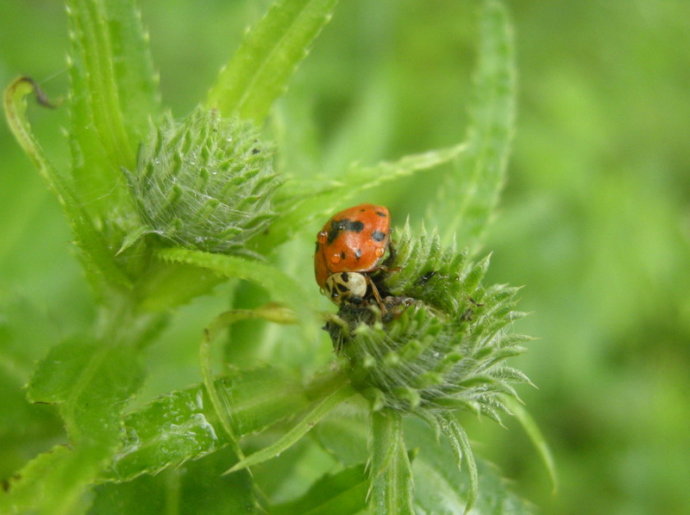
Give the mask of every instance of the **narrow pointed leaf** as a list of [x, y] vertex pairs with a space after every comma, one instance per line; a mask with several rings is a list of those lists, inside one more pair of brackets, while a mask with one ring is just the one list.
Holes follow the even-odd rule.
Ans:
[[469, 477], [469, 489], [464, 513], [468, 513], [477, 500], [479, 488], [477, 467], [469, 440], [463, 428], [450, 414], [444, 417], [445, 426], [449, 430], [446, 434], [450, 442], [455, 455], [458, 467], [460, 467], [463, 460], [466, 464]]
[[249, 456], [239, 462], [226, 472], [231, 473], [263, 462], [275, 457], [289, 448], [298, 441], [312, 429], [316, 423], [317, 423], [333, 409], [347, 399], [356, 393], [349, 385], [342, 385], [336, 390], [314, 404], [310, 411], [284, 435], [272, 444]]
[[67, 180], [61, 176], [46, 158], [40, 145], [33, 135], [26, 113], [26, 95], [40, 91], [32, 79], [25, 77], [21, 77], [14, 80], [4, 91], [4, 106], [9, 127], [20, 145], [58, 199], [70, 225], [77, 243], [81, 250], [80, 256], [90, 282], [98, 289], [105, 282], [115, 283], [121, 286], [130, 286], [131, 282], [114, 262], [112, 254], [95, 228]]
[[496, 0], [483, 1], [480, 16], [480, 37], [479, 62], [475, 77], [473, 100], [470, 109], [470, 124], [468, 132], [469, 152], [456, 163], [454, 172], [448, 176], [439, 189], [438, 200], [430, 215], [432, 220], [447, 220], [444, 241], [449, 242], [455, 237], [464, 242], [473, 241], [475, 248], [491, 218], [503, 186], [514, 128], [516, 88], [514, 54], [510, 22], [504, 5]]
[[209, 398], [222, 427], [226, 434], [235, 453], [239, 459], [243, 459], [244, 455], [232, 424], [231, 416], [232, 406], [227, 407], [222, 404], [220, 392], [213, 379], [213, 373], [211, 351], [212, 343], [218, 330], [225, 328], [238, 321], [254, 318], [259, 318], [280, 323], [296, 323], [293, 312], [287, 308], [279, 305], [270, 305], [252, 310], [231, 310], [218, 316], [204, 334], [199, 351], [203, 380], [206, 392]]
[[303, 183], [286, 184], [284, 193], [279, 201], [290, 210], [274, 223], [268, 236], [259, 240], [260, 249], [269, 249], [285, 241], [300, 228], [314, 220], [323, 218], [332, 213], [334, 206], [343, 204], [363, 191], [418, 172], [429, 170], [455, 159], [466, 150], [466, 145], [461, 144], [451, 147], [405, 156], [396, 161], [390, 162], [385, 161], [372, 166], [354, 165], [342, 176], [341, 181], [322, 187], [323, 181], [314, 184], [312, 188]]
[[375, 412], [371, 414], [372, 426], [371, 430], [372, 434], [369, 448], [370, 456], [369, 473], [373, 478], [384, 472], [389, 465], [396, 451], [397, 440], [400, 436], [401, 426], [402, 421], [400, 415], [385, 411], [383, 412]]
[[537, 424], [529, 413], [521, 403], [510, 397], [504, 395], [503, 401], [518, 421], [525, 431], [528, 437], [536, 449], [542, 461], [548, 472], [554, 493], [558, 490], [558, 476], [555, 462], [549, 446], [539, 428]]
[[411, 467], [403, 436], [401, 415], [397, 412], [385, 411], [372, 413], [372, 448], [370, 470], [370, 509], [375, 513], [414, 514], [412, 490], [413, 486]]
[[149, 36], [142, 23], [141, 12], [135, 0], [104, 0], [107, 17], [107, 24], [113, 58], [113, 73], [125, 122], [125, 129], [136, 146], [148, 129], [149, 120], [156, 118], [160, 111], [160, 96], [158, 88], [158, 75], [154, 68], [149, 46]]
[[207, 106], [218, 110], [225, 116], [235, 115], [258, 122], [263, 121], [272, 103], [285, 90], [288, 81], [298, 64], [307, 54], [311, 43], [330, 19], [338, 0], [277, 0], [261, 21], [248, 32], [241, 46], [223, 70], [208, 95], [206, 102]]
[[129, 200], [121, 168], [133, 169], [137, 146], [141, 141], [149, 116], [155, 116], [158, 108], [156, 86], [144, 33], [134, 3], [130, 0], [69, 0], [67, 4], [71, 38], [70, 67], [71, 89], [71, 143], [75, 184], [80, 197], [98, 217], [105, 218], [115, 209], [127, 208]]

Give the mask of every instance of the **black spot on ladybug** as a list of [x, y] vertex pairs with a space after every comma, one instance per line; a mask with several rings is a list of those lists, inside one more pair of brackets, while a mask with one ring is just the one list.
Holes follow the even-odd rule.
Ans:
[[345, 258], [346, 260], [347, 255], [345, 251], [341, 251], [340, 254], [340, 258], [344, 260]]
[[349, 219], [344, 219], [340, 220], [336, 220], [331, 222], [331, 228], [328, 232], [328, 243], [331, 244], [338, 236], [341, 231], [351, 231], [359, 233], [364, 229], [364, 224], [360, 221], [353, 221]]
[[347, 272], [343, 272], [342, 274], [341, 272], [341, 280], [346, 283], [349, 282], [349, 276]]
[[337, 289], [340, 293], [344, 293], [349, 290], [348, 289], [347, 286], [344, 285], [340, 283], [336, 283], [336, 287]]
[[381, 216], [379, 217], [383, 217], [385, 218], [387, 216], [386, 213], [379, 211], [375, 211], [376, 215]]
[[351, 221], [348, 219], [346, 219], [340, 222], [343, 224], [343, 230], [351, 231], [356, 232], [361, 232], [364, 228], [363, 222], [359, 221]]
[[362, 253], [361, 249], [356, 249], [354, 252], [355, 257], [358, 261], [362, 255]]
[[376, 230], [372, 234], [372, 239], [378, 242], [382, 241], [386, 238], [386, 234], [384, 232]]

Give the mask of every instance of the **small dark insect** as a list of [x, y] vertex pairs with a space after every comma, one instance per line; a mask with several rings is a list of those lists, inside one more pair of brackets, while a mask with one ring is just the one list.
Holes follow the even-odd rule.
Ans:
[[431, 270], [433, 271], [428, 271], [418, 278], [418, 280], [416, 281], [418, 285], [425, 285], [429, 280], [435, 276], [435, 275], [439, 272]]

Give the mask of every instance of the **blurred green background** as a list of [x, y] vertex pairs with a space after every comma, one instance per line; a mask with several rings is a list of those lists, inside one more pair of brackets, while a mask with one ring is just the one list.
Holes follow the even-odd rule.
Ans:
[[[490, 279], [524, 286], [521, 308], [532, 313], [519, 329], [538, 337], [519, 364], [540, 388], [520, 391], [553, 448], [560, 475], [560, 489], [554, 496], [545, 470], [521, 431], [509, 420], [507, 431], [489, 422], [473, 422], [470, 431], [480, 454], [498, 463], [517, 491], [548, 513], [690, 513], [690, 293], [690, 50], [687, 27], [690, 5], [687, 1], [644, 1], [576, 2], [561, 0], [548, 2], [508, 1], [513, 16], [520, 83], [517, 131], [506, 189], [485, 248], [494, 252]], [[475, 3], [452, 0], [350, 0], [342, 3], [276, 111], [300, 122], [283, 128], [281, 160], [292, 174], [337, 173], [353, 158], [366, 163], [451, 144], [463, 137], [476, 38]], [[0, 478], [6, 476], [62, 434], [52, 410], [26, 404], [21, 388], [35, 363], [55, 341], [89, 324], [95, 310], [70, 245], [70, 235], [57, 205], [2, 123], [0, 133], [0, 367]], [[245, 26], [260, 15], [268, 1], [143, 0], [144, 23], [149, 27], [165, 103], [180, 117], [193, 107], [239, 40]], [[1, 0], [0, 43], [0, 82], [4, 85], [22, 73], [39, 80], [51, 98], [65, 97], [68, 83], [65, 62], [68, 43], [64, 10], [55, 0]], [[195, 344], [201, 327], [227, 303], [221, 294], [184, 307], [162, 343], [147, 349], [150, 375], [146, 388], [148, 396], [199, 381]], [[388, 204], [401, 224], [406, 215], [420, 223], [440, 175], [431, 172], [361, 198]], [[32, 109], [31, 116], [44, 147], [57, 164], [66, 162], [65, 110]], [[312, 282], [309, 252], [316, 227], [305, 227], [306, 248], [287, 266], [294, 277]]]

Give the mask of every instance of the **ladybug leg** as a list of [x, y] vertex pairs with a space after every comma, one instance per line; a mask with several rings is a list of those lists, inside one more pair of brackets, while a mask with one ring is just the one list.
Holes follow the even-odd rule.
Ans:
[[383, 300], [375, 284], [369, 275], [365, 275], [367, 283], [370, 288], [376, 302], [380, 309], [382, 314], [385, 314], [387, 311], [383, 302]]
[[397, 256], [397, 252], [395, 248], [392, 243], [389, 243], [388, 248], [388, 255], [382, 264], [374, 269], [375, 272], [379, 270], [388, 273], [401, 271], [401, 267], [393, 267], [391, 266]]

